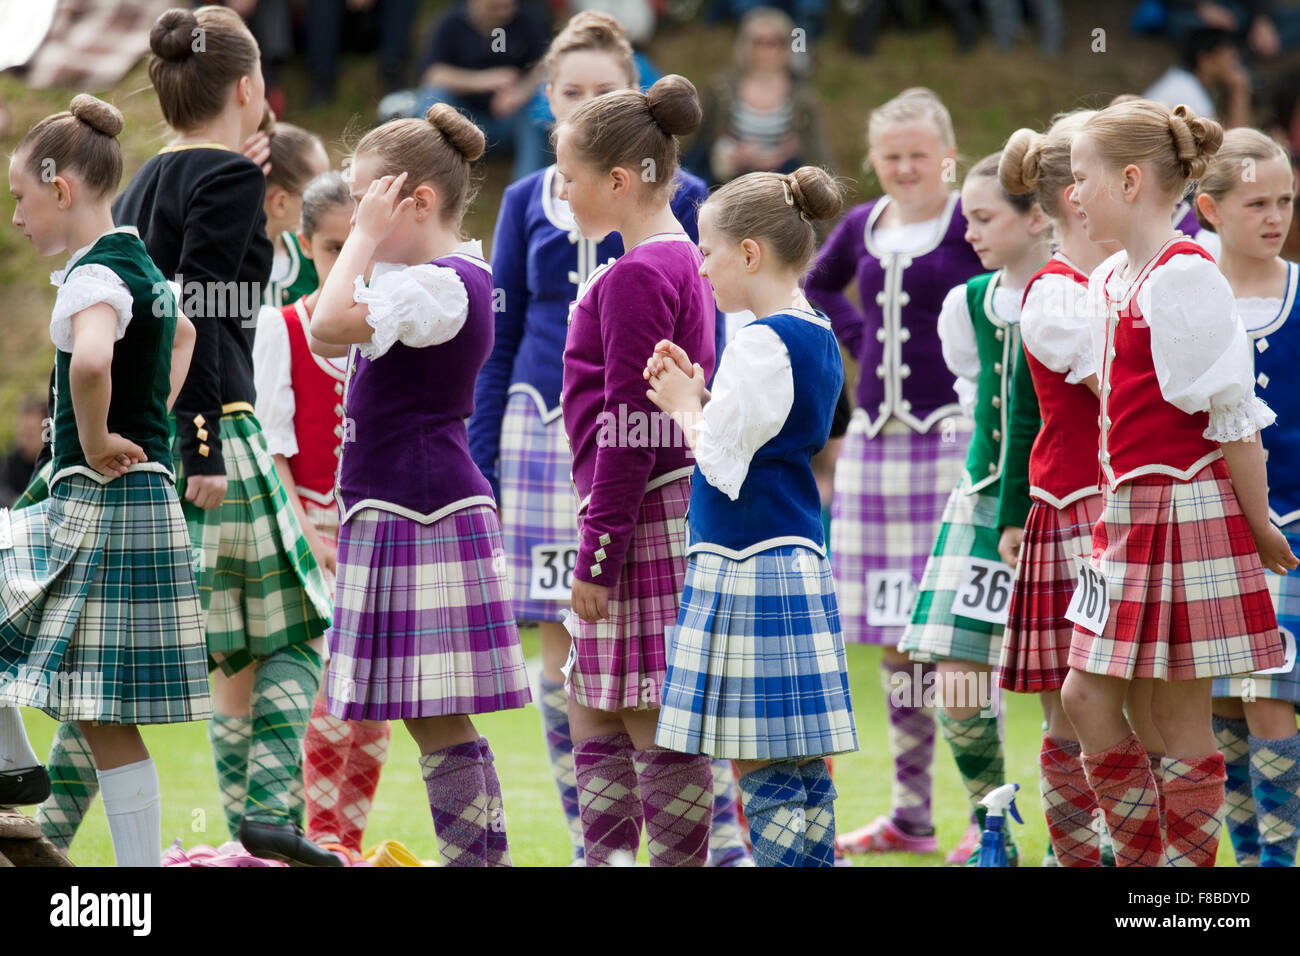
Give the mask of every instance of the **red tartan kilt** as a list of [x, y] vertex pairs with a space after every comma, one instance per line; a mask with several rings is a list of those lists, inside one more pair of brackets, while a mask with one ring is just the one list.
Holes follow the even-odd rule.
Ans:
[[1060, 509], [1035, 498], [1026, 521], [1016, 582], [1011, 599], [998, 668], [999, 685], [1004, 689], [1025, 694], [1059, 690], [1067, 673], [1073, 626], [1064, 617], [1078, 580], [1073, 558], [1076, 554], [1091, 557], [1093, 528], [1102, 511], [1102, 495], [1096, 494], [1075, 501]]
[[1093, 563], [1107, 580], [1111, 608], [1102, 636], [1075, 626], [1068, 665], [1093, 673], [1119, 677], [1186, 680], [1246, 673], [1283, 664], [1284, 647], [1254, 540], [1232, 487], [1226, 463], [1218, 458], [1186, 482], [1162, 475], [1143, 476], [1105, 493], [1105, 509], [1094, 531]]

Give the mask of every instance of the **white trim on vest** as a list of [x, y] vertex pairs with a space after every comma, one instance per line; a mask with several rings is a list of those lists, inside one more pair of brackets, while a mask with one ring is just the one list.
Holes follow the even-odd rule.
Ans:
[[1005, 270], [999, 268], [987, 284], [984, 293], [982, 310], [992, 325], [999, 330], [1010, 333], [1002, 335], [1001, 384], [999, 395], [990, 398], [991, 403], [996, 397], [999, 414], [1000, 427], [997, 431], [998, 457], [996, 471], [975, 481], [972, 477], [972, 484], [966, 494], [977, 493], [1000, 479], [1004, 473], [1007, 448], [1010, 387], [1014, 365], [1012, 359], [1020, 355], [1020, 324], [998, 317], [994, 307], [994, 292], [1005, 276]]
[[362, 499], [349, 508], [342, 509], [342, 496], [340, 490], [338, 498], [342, 511], [340, 522], [344, 524], [363, 508], [370, 508], [398, 515], [425, 525], [431, 524], [453, 513], [478, 505], [484, 505], [495, 510], [498, 503], [490, 496], [475, 496], [459, 499], [429, 513], [421, 513], [397, 504], [380, 499]]
[[770, 538], [751, 545], [739, 551], [727, 548], [712, 542], [700, 542], [687, 546], [686, 555], [702, 552], [716, 554], [737, 561], [745, 560], [767, 550], [784, 546], [802, 546], [808, 548], [822, 558], [826, 557], [825, 548], [802, 536], [793, 535]]
[[559, 403], [554, 409], [548, 409], [541, 393], [529, 383], [519, 382], [510, 386], [507, 391], [507, 396], [518, 393], [527, 395], [533, 402], [543, 423], [548, 425], [562, 416], [562, 407]]
[[[669, 472], [649, 480], [643, 492], [643, 496], [665, 485], [682, 478], [690, 478], [694, 471], [694, 466], [687, 466]], [[581, 499], [578, 505], [578, 514], [581, 515], [588, 507], [591, 495], [589, 494]]]

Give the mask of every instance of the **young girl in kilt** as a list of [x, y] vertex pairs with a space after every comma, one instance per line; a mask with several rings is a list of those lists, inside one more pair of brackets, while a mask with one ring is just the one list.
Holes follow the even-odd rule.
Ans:
[[[975, 428], [963, 470], [945, 508], [941, 527], [923, 576], [911, 622], [898, 646], [918, 661], [933, 662], [940, 703], [939, 723], [966, 787], [978, 828], [982, 828], [983, 810], [978, 801], [1004, 782], [1004, 760], [997, 709], [999, 699], [976, 691], [990, 686], [991, 669], [999, 657], [1002, 625], [961, 615], [956, 599], [971, 559], [999, 561], [997, 519], [999, 484], [1010, 445], [1008, 400], [1012, 378], [1021, 355], [1019, 325], [1023, 289], [1048, 256], [1049, 222], [1032, 196], [1012, 196], [1001, 187], [998, 178], [999, 153], [975, 163], [963, 184], [962, 197], [967, 223], [966, 238], [989, 272], [947, 292], [937, 324], [945, 361], [957, 379], [954, 386], [964, 411], [974, 417]], [[971, 863], [979, 844], [977, 835], [963, 863]], [[1016, 861], [1015, 843], [1009, 843], [1009, 855]]]
[[684, 525], [692, 470], [681, 432], [647, 399], [642, 376], [646, 360], [661, 339], [676, 341], [711, 374], [714, 363], [715, 310], [708, 283], [698, 275], [702, 258], [669, 207], [678, 161], [677, 137], [697, 129], [701, 115], [696, 90], [686, 79], [672, 74], [656, 82], [646, 94], [618, 90], [585, 103], [556, 128], [557, 167], [564, 180], [562, 194], [584, 236], [599, 237], [617, 229], [629, 251], [591, 276], [573, 305], [564, 356], [563, 417], [573, 456], [573, 480], [578, 500], [579, 549], [571, 603], [579, 618], [569, 670], [569, 708], [587, 866], [606, 865], [618, 854], [635, 854], [644, 816], [651, 866], [705, 865], [712, 808], [712, 776], [708, 758], [674, 752], [654, 743], [666, 663], [667, 632], [676, 622], [685, 565]]
[[[254, 344], [257, 416], [263, 425], [266, 441], [287, 496], [332, 593], [336, 568], [339, 519], [334, 493], [336, 471], [343, 445], [343, 394], [347, 368], [346, 352], [328, 358], [312, 353], [309, 323], [321, 291], [316, 289], [278, 310], [263, 306]], [[362, 837], [388, 747], [390, 731], [388, 721], [344, 721], [329, 715], [324, 686], [317, 695], [303, 743], [303, 778], [307, 837], [315, 843], [359, 855]], [[295, 239], [314, 275], [326, 277], [348, 237], [354, 205], [348, 181], [339, 172], [327, 172], [308, 182], [301, 198], [301, 228]]]
[[[913, 664], [896, 649], [948, 495], [957, 482], [969, 428], [951, 397], [935, 324], [945, 291], [980, 272], [980, 262], [963, 238], [966, 224], [953, 182], [956, 148], [949, 112], [930, 90], [910, 89], [872, 111], [868, 126], [868, 161], [886, 195], [852, 209], [826, 240], [803, 286], [810, 302], [830, 317], [838, 340], [860, 365], [854, 412], [835, 470], [830, 539], [831, 559], [846, 641], [882, 644], [881, 678], [889, 715], [889, 747], [895, 763], [891, 812], [841, 837], [840, 846], [848, 852], [933, 852], [937, 846], [932, 825], [930, 769], [933, 757], [934, 721], [932, 709], [913, 705]], [[844, 290], [856, 278], [860, 308], [851, 303]], [[879, 615], [892, 600], [892, 616]]]
[[[1172, 229], [1168, 214], [1190, 178], [1198, 178], [1222, 141], [1222, 127], [1188, 112], [1141, 99], [1109, 107], [1090, 119], [1071, 144], [1074, 197], [1093, 241], [1117, 240], [1123, 248], [1094, 271], [1089, 287], [1101, 316], [1093, 331], [1101, 384], [1100, 462], [1103, 475], [1103, 513], [1094, 530], [1091, 566], [1108, 598], [1088, 624], [1075, 626], [1061, 701], [1082, 745], [1085, 774], [1104, 814], [1119, 865], [1214, 865], [1226, 772], [1211, 727], [1211, 678], [1279, 666], [1285, 657], [1263, 567], [1280, 572], [1298, 565], [1285, 537], [1270, 521], [1260, 431], [1275, 415], [1256, 397], [1249, 341], [1227, 282], [1205, 251]], [[1122, 707], [1132, 683], [1149, 685], [1152, 716], [1164, 750], [1157, 771]]]
[[1099, 387], [1087, 305], [1088, 276], [1115, 247], [1088, 239], [1080, 212], [1071, 202], [1070, 146], [1073, 138], [1094, 112], [1081, 110], [1061, 116], [1043, 136], [1023, 128], [1011, 136], [1003, 151], [998, 174], [1003, 188], [1013, 195], [1031, 195], [1051, 221], [1056, 248], [1051, 258], [1030, 280], [1023, 297], [1020, 326], [1024, 354], [1015, 369], [1009, 419], [1010, 438], [998, 505], [999, 553], [1017, 571], [996, 674], [1003, 690], [1039, 694], [1046, 724], [1040, 755], [1041, 796], [1054, 858], [1060, 866], [1097, 866], [1101, 863], [1099, 834], [1094, 824], [1095, 801], [1086, 783], [1076, 735], [1059, 702], [1074, 625], [1064, 618], [1076, 584], [1075, 556], [1092, 554], [1092, 532], [1102, 505], [1095, 458]]
[[483, 131], [450, 106], [435, 103], [424, 119], [397, 119], [367, 133], [355, 151], [352, 189], [358, 205], [350, 234], [322, 289], [310, 327], [319, 352], [352, 345], [338, 487], [341, 512], [334, 622], [330, 631], [329, 714], [348, 721], [402, 719], [417, 745], [442, 863], [457, 866], [510, 866], [501, 789], [488, 740], [478, 734], [470, 716], [525, 706], [531, 698], [515, 620], [509, 601], [506, 560], [491, 488], [469, 456], [465, 421], [473, 411], [473, 382], [492, 348], [494, 291], [491, 270], [474, 243], [462, 244], [459, 227], [473, 194], [470, 165], [484, 153]]
[[[569, 303], [596, 267], [624, 253], [618, 232], [599, 238], [583, 238], [565, 201], [559, 198], [562, 182], [553, 164], [508, 186], [502, 199], [492, 249], [493, 272], [502, 295], [493, 350], [475, 387], [475, 413], [469, 424], [470, 452], [496, 493], [512, 580], [512, 604], [519, 620], [537, 620], [541, 649], [541, 712], [551, 766], [572, 839], [575, 861], [582, 858], [582, 834], [562, 669], [572, 641], [561, 620], [576, 558], [577, 535], [570, 477], [570, 461], [559, 404]], [[618, 23], [606, 13], [587, 11], [576, 14], [554, 39], [543, 62], [549, 76], [545, 92], [553, 114], [560, 122], [587, 100], [613, 90], [637, 88], [637, 70], [632, 48]], [[745, 853], [734, 811], [735, 789], [729, 762], [718, 761], [714, 830], [711, 834], [711, 862], [725, 863], [743, 859]], [[703, 181], [680, 169], [670, 208], [692, 240], [696, 239], [696, 208], [708, 195]], [[550, 593], [565, 592], [565, 598], [534, 596], [533, 580], [553, 583]]]
[[[1278, 425], [1260, 433], [1266, 456], [1271, 519], [1280, 527], [1294, 553], [1300, 547], [1300, 399], [1288, 383], [1300, 361], [1300, 267], [1279, 257], [1293, 215], [1294, 189], [1291, 165], [1284, 149], [1257, 129], [1231, 129], [1198, 183], [1197, 212], [1222, 241], [1218, 265], [1231, 286], [1250, 340], [1259, 395], [1268, 397], [1278, 415]], [[1286, 672], [1219, 677], [1214, 681], [1213, 725], [1226, 767], [1226, 824], [1238, 865], [1294, 866], [1300, 822], [1300, 738], [1296, 731], [1296, 704], [1300, 702], [1300, 672], [1294, 664]], [[1291, 635], [1290, 645], [1300, 631], [1300, 576], [1270, 573], [1266, 575], [1281, 627]]]
[[118, 866], [161, 866], [161, 813], [158, 775], [136, 725], [189, 721], [210, 716], [201, 608], [192, 570], [190, 545], [173, 483], [167, 413], [183, 382], [195, 340], [193, 325], [175, 310], [175, 297], [133, 228], [113, 226], [110, 200], [121, 178], [120, 112], [84, 93], [73, 99], [70, 110], [42, 119], [19, 143], [10, 164], [10, 188], [18, 203], [13, 220], [43, 256], [74, 249], [66, 267], [50, 277], [58, 290], [50, 328], [56, 351], [53, 463], [48, 498], [3, 518], [11, 540], [0, 552], [0, 804], [38, 802], [49, 793], [49, 782], [26, 741], [17, 705], [38, 707], [59, 721], [77, 721], [94, 758]]
[[844, 378], [839, 348], [827, 317], [810, 309], [797, 284], [814, 251], [813, 221], [835, 217], [842, 201], [834, 180], [824, 170], [803, 166], [791, 174], [753, 173], [732, 181], [713, 195], [700, 211], [702, 274], [708, 278], [723, 312], [749, 310], [762, 317], [740, 329], [721, 363], [710, 395], [701, 370], [676, 343], [659, 343], [644, 372], [655, 404], [681, 422], [698, 462], [692, 483], [687, 571], [677, 626], [673, 635], [656, 743], [677, 751], [736, 759], [756, 863], [769, 866], [834, 866], [834, 787], [824, 756], [857, 749], [845, 655], [811, 457], [826, 444]]
[[263, 292], [263, 303], [276, 309], [292, 304], [319, 287], [318, 273], [310, 255], [306, 255], [296, 234], [300, 222], [304, 191], [309, 181], [329, 170], [329, 159], [319, 137], [295, 125], [274, 120], [269, 133], [269, 170], [266, 174], [266, 194], [264, 205], [267, 221], [267, 233], [274, 245], [271, 273]]
[[331, 610], [324, 581], [284, 491], [255, 415], [252, 347], [261, 292], [269, 276], [272, 248], [265, 231], [265, 179], [259, 166], [236, 151], [261, 122], [265, 106], [258, 46], [239, 18], [225, 7], [166, 11], [152, 27], [150, 74], [165, 119], [178, 137], [144, 165], [113, 207], [117, 221], [136, 225], [155, 263], [185, 289], [182, 306], [195, 319], [198, 335], [195, 358], [175, 409], [176, 443], [186, 515], [197, 556], [198, 585], [206, 608], [208, 653], [215, 665], [211, 738], [229, 830], [255, 855], [314, 865], [339, 865], [339, 858], [307, 841], [300, 831], [302, 738], [320, 678], [322, 638]]

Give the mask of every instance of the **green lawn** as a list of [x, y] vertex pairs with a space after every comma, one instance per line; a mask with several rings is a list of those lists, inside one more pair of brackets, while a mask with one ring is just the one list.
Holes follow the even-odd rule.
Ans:
[[[484, 717], [476, 723], [492, 743], [504, 792], [512, 856], [516, 866], [557, 866], [569, 861], [568, 838], [547, 762], [537, 709], [532, 707]], [[162, 782], [164, 845], [179, 837], [187, 847], [200, 843], [220, 844], [227, 838], [203, 722], [153, 728], [144, 733]], [[878, 677], [879, 648], [851, 646], [848, 653], [861, 750], [836, 760], [837, 814], [842, 830], [856, 828], [887, 809], [892, 766], [885, 739], [884, 703]], [[437, 859], [436, 843], [414, 745], [402, 727], [397, 725], [365, 841], [366, 848], [382, 839], [397, 839], [423, 859]], [[1009, 695], [1007, 714], [1007, 780], [1021, 783], [1020, 809], [1027, 825], [1012, 825], [1025, 865], [1038, 865], [1047, 844], [1046, 828], [1038, 803], [1037, 763], [1041, 717], [1037, 700], [1021, 695]], [[942, 853], [928, 856], [896, 855], [855, 857], [857, 866], [943, 865], [943, 856], [963, 832], [969, 810], [964, 790], [946, 745], [939, 740], [934, 769], [934, 811]], [[112, 847], [102, 806], [97, 800], [72, 847], [71, 860], [82, 866], [113, 865]], [[36, 751], [46, 754], [56, 724], [39, 711], [26, 710], [27, 725]], [[524, 648], [530, 659], [537, 654], [536, 631], [524, 630]], [[1220, 845], [1219, 866], [1233, 864], [1226, 834]]]

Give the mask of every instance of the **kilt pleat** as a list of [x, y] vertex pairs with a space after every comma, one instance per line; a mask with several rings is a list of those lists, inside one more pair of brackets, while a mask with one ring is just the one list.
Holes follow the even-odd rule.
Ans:
[[970, 432], [969, 422], [959, 420], [957, 429], [946, 437], [940, 428], [920, 435], [901, 423], [888, 424], [873, 438], [867, 438], [865, 420], [856, 415], [849, 427], [835, 469], [830, 532], [831, 560], [846, 642], [896, 645], [905, 630], [902, 626], [873, 626], [868, 623], [867, 573], [907, 570], [914, 581], [921, 581], [949, 494], [962, 474]]
[[1079, 499], [1060, 509], [1035, 498], [1026, 520], [1016, 581], [1013, 589], [998, 668], [999, 686], [1015, 692], [1030, 693], [1059, 690], [1069, 669], [1068, 660], [1074, 626], [1064, 618], [1078, 581], [1074, 555], [1092, 556], [1092, 531], [1102, 511], [1102, 496], [1098, 494]]
[[632, 539], [618, 582], [610, 594], [607, 618], [593, 623], [579, 621], [574, 644], [575, 662], [570, 672], [568, 686], [572, 698], [584, 706], [610, 712], [627, 708], [644, 709], [659, 707], [667, 668], [666, 633], [676, 625], [685, 568], [685, 519], [690, 496], [690, 479], [683, 477], [647, 492], [642, 501]]
[[1104, 509], [1093, 535], [1093, 564], [1107, 581], [1111, 609], [1101, 637], [1076, 625], [1068, 665], [1088, 672], [1124, 678], [1195, 679], [1244, 673], [1283, 664], [1284, 655], [1276, 615], [1254, 541], [1233, 489], [1225, 461], [1211, 462], [1187, 483], [1161, 475], [1145, 476], [1105, 491]]
[[193, 556], [180, 503], [168, 475], [138, 470], [103, 485], [85, 475], [73, 474], [56, 481], [47, 498], [11, 514], [14, 546], [0, 552], [0, 700], [41, 709], [56, 720], [86, 720], [117, 724], [173, 723], [206, 718], [211, 714], [201, 607], [194, 578]]
[[739, 562], [711, 552], [697, 552], [689, 557], [680, 615], [669, 644], [669, 664], [655, 743], [670, 749], [722, 758], [749, 760], [824, 756], [858, 749], [846, 661], [830, 564], [807, 547], [774, 548]]
[[340, 528], [335, 618], [329, 632], [328, 704], [331, 715], [346, 720], [416, 718], [493, 712], [525, 706], [532, 698], [506, 579], [506, 560], [495, 509], [476, 504], [426, 525], [394, 513], [363, 507]]
[[[220, 507], [203, 511], [187, 501], [183, 504], [192, 542], [199, 555], [198, 571], [199, 591], [205, 610], [209, 655], [232, 655], [244, 650], [255, 659], [322, 635], [330, 621], [331, 601], [325, 579], [310, 550], [298, 518], [288, 501], [256, 418], [242, 411], [221, 418], [222, 449], [228, 480], [226, 496]], [[179, 485], [183, 500], [184, 480]]]
[[1003, 626], [953, 614], [953, 604], [969, 559], [973, 557], [1001, 562], [997, 549], [1000, 535], [997, 526], [998, 495], [986, 492], [968, 493], [970, 481], [963, 471], [960, 482], [950, 495], [934, 547], [925, 569], [910, 623], [897, 647], [920, 661], [963, 660], [992, 664], [998, 663]]
[[541, 545], [577, 545], [578, 538], [574, 500], [570, 476], [571, 459], [561, 416], [544, 423], [532, 396], [522, 392], [511, 393], [503, 417], [498, 469], [500, 480], [502, 533], [510, 566], [513, 608], [521, 621], [559, 621], [569, 604], [562, 601], [531, 599], [529, 593], [533, 547]]

